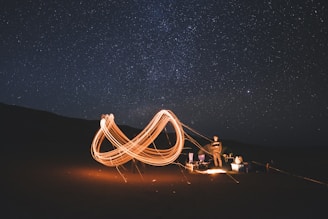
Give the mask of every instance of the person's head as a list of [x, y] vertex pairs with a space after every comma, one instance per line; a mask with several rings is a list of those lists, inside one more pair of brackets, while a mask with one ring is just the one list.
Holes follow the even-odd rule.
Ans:
[[213, 136], [213, 140], [216, 141], [218, 141], [219, 137], [218, 139], [218, 136], [214, 135], [216, 136]]

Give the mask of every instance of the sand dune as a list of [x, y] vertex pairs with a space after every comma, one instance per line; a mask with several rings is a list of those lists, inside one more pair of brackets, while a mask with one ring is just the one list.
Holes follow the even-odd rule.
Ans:
[[[87, 121], [65, 118], [55, 115], [5, 105], [1, 105], [2, 132], [1, 175], [1, 211], [5, 218], [127, 218], [239, 218], [316, 218], [326, 214], [328, 192], [327, 159], [325, 159], [327, 150], [322, 148], [315, 149], [275, 148], [264, 148], [226, 141], [230, 149], [244, 156], [245, 161], [264, 163], [271, 159], [275, 162], [271, 166], [286, 172], [280, 172], [273, 169], [268, 173], [255, 164], [249, 172], [232, 172], [227, 168], [228, 173], [211, 175], [192, 173], [180, 166], [172, 165], [161, 167], [146, 166], [142, 173], [132, 172], [130, 163], [120, 167], [121, 174], [114, 168], [108, 168], [94, 161], [90, 154], [90, 143], [99, 123], [95, 121]], [[184, 165], [185, 154], [177, 161]], [[315, 179], [324, 184], [317, 183], [308, 179]], [[42, 138], [37, 137], [39, 133], [43, 133]]]

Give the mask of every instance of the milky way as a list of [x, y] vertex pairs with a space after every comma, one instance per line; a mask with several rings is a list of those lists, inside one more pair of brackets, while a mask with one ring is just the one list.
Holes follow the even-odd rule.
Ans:
[[32, 1], [4, 0], [0, 10], [0, 77], [0, 102], [39, 109], [70, 117], [100, 120], [101, 114], [114, 113], [116, 123], [143, 128], [160, 109], [171, 109], [182, 122], [209, 137], [217, 133], [222, 139], [233, 139], [254, 144], [281, 146], [308, 146], [327, 145], [325, 137], [328, 133], [328, 72], [328, 32], [327, 3], [323, 1], [216, 1], [104, 1], [48, 1], [44, 0]]

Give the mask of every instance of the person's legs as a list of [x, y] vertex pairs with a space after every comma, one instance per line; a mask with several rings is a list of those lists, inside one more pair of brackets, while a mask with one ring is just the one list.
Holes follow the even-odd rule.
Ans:
[[213, 154], [213, 158], [215, 167], [219, 166], [218, 165], [217, 155], [215, 154]]
[[219, 167], [222, 167], [222, 160], [220, 156], [219, 157]]

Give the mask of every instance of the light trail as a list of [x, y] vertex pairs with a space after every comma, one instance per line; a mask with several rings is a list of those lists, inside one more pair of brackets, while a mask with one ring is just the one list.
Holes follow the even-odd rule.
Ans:
[[[91, 154], [96, 161], [110, 167], [115, 167], [119, 173], [123, 178], [126, 183], [127, 181], [126, 177], [120, 172], [119, 167], [124, 164], [134, 159], [138, 160], [146, 164], [157, 166], [163, 166], [171, 164], [182, 166], [186, 169], [186, 166], [175, 162], [184, 148], [185, 139], [186, 139], [209, 155], [211, 155], [210, 151], [205, 150], [198, 142], [183, 130], [184, 127], [199, 135], [201, 135], [189, 127], [181, 123], [172, 111], [168, 110], [160, 110], [153, 118], [145, 128], [137, 135], [133, 139], [129, 139], [120, 129], [115, 123], [113, 114], [109, 114], [103, 115], [100, 121], [100, 127], [93, 140], [91, 146]], [[168, 138], [169, 148], [165, 149], [158, 149], [155, 143], [155, 139], [160, 135], [163, 130], [165, 130], [166, 137]], [[205, 174], [210, 174], [225, 173], [237, 183], [240, 183], [224, 170], [220, 169], [211, 169], [204, 171], [198, 170], [194, 172]], [[172, 145], [166, 131], [166, 127], [169, 122], [172, 125], [176, 135], [175, 145]], [[101, 150], [102, 142], [106, 139], [112, 144], [113, 149], [103, 152]], [[187, 179], [182, 170], [181, 171], [188, 185], [192, 183]], [[154, 147], [150, 147], [151, 144]], [[209, 139], [203, 136], [204, 138]]]
[[[173, 112], [169, 110], [160, 110], [153, 118], [145, 128], [137, 135], [133, 139], [129, 139], [120, 129], [115, 123], [113, 114], [109, 114], [103, 115], [100, 121], [100, 128], [93, 139], [91, 147], [91, 154], [96, 161], [110, 167], [117, 167], [128, 162], [134, 158], [149, 165], [158, 166], [164, 166], [173, 163], [179, 156], [184, 146], [185, 137], [185, 133], [180, 122]], [[174, 145], [167, 149], [158, 149], [155, 145], [154, 149], [148, 146], [153, 145], [155, 140], [166, 126], [169, 122], [173, 126], [176, 136], [176, 141]], [[113, 150], [102, 152], [101, 150], [101, 146], [105, 138], [113, 145]]]

